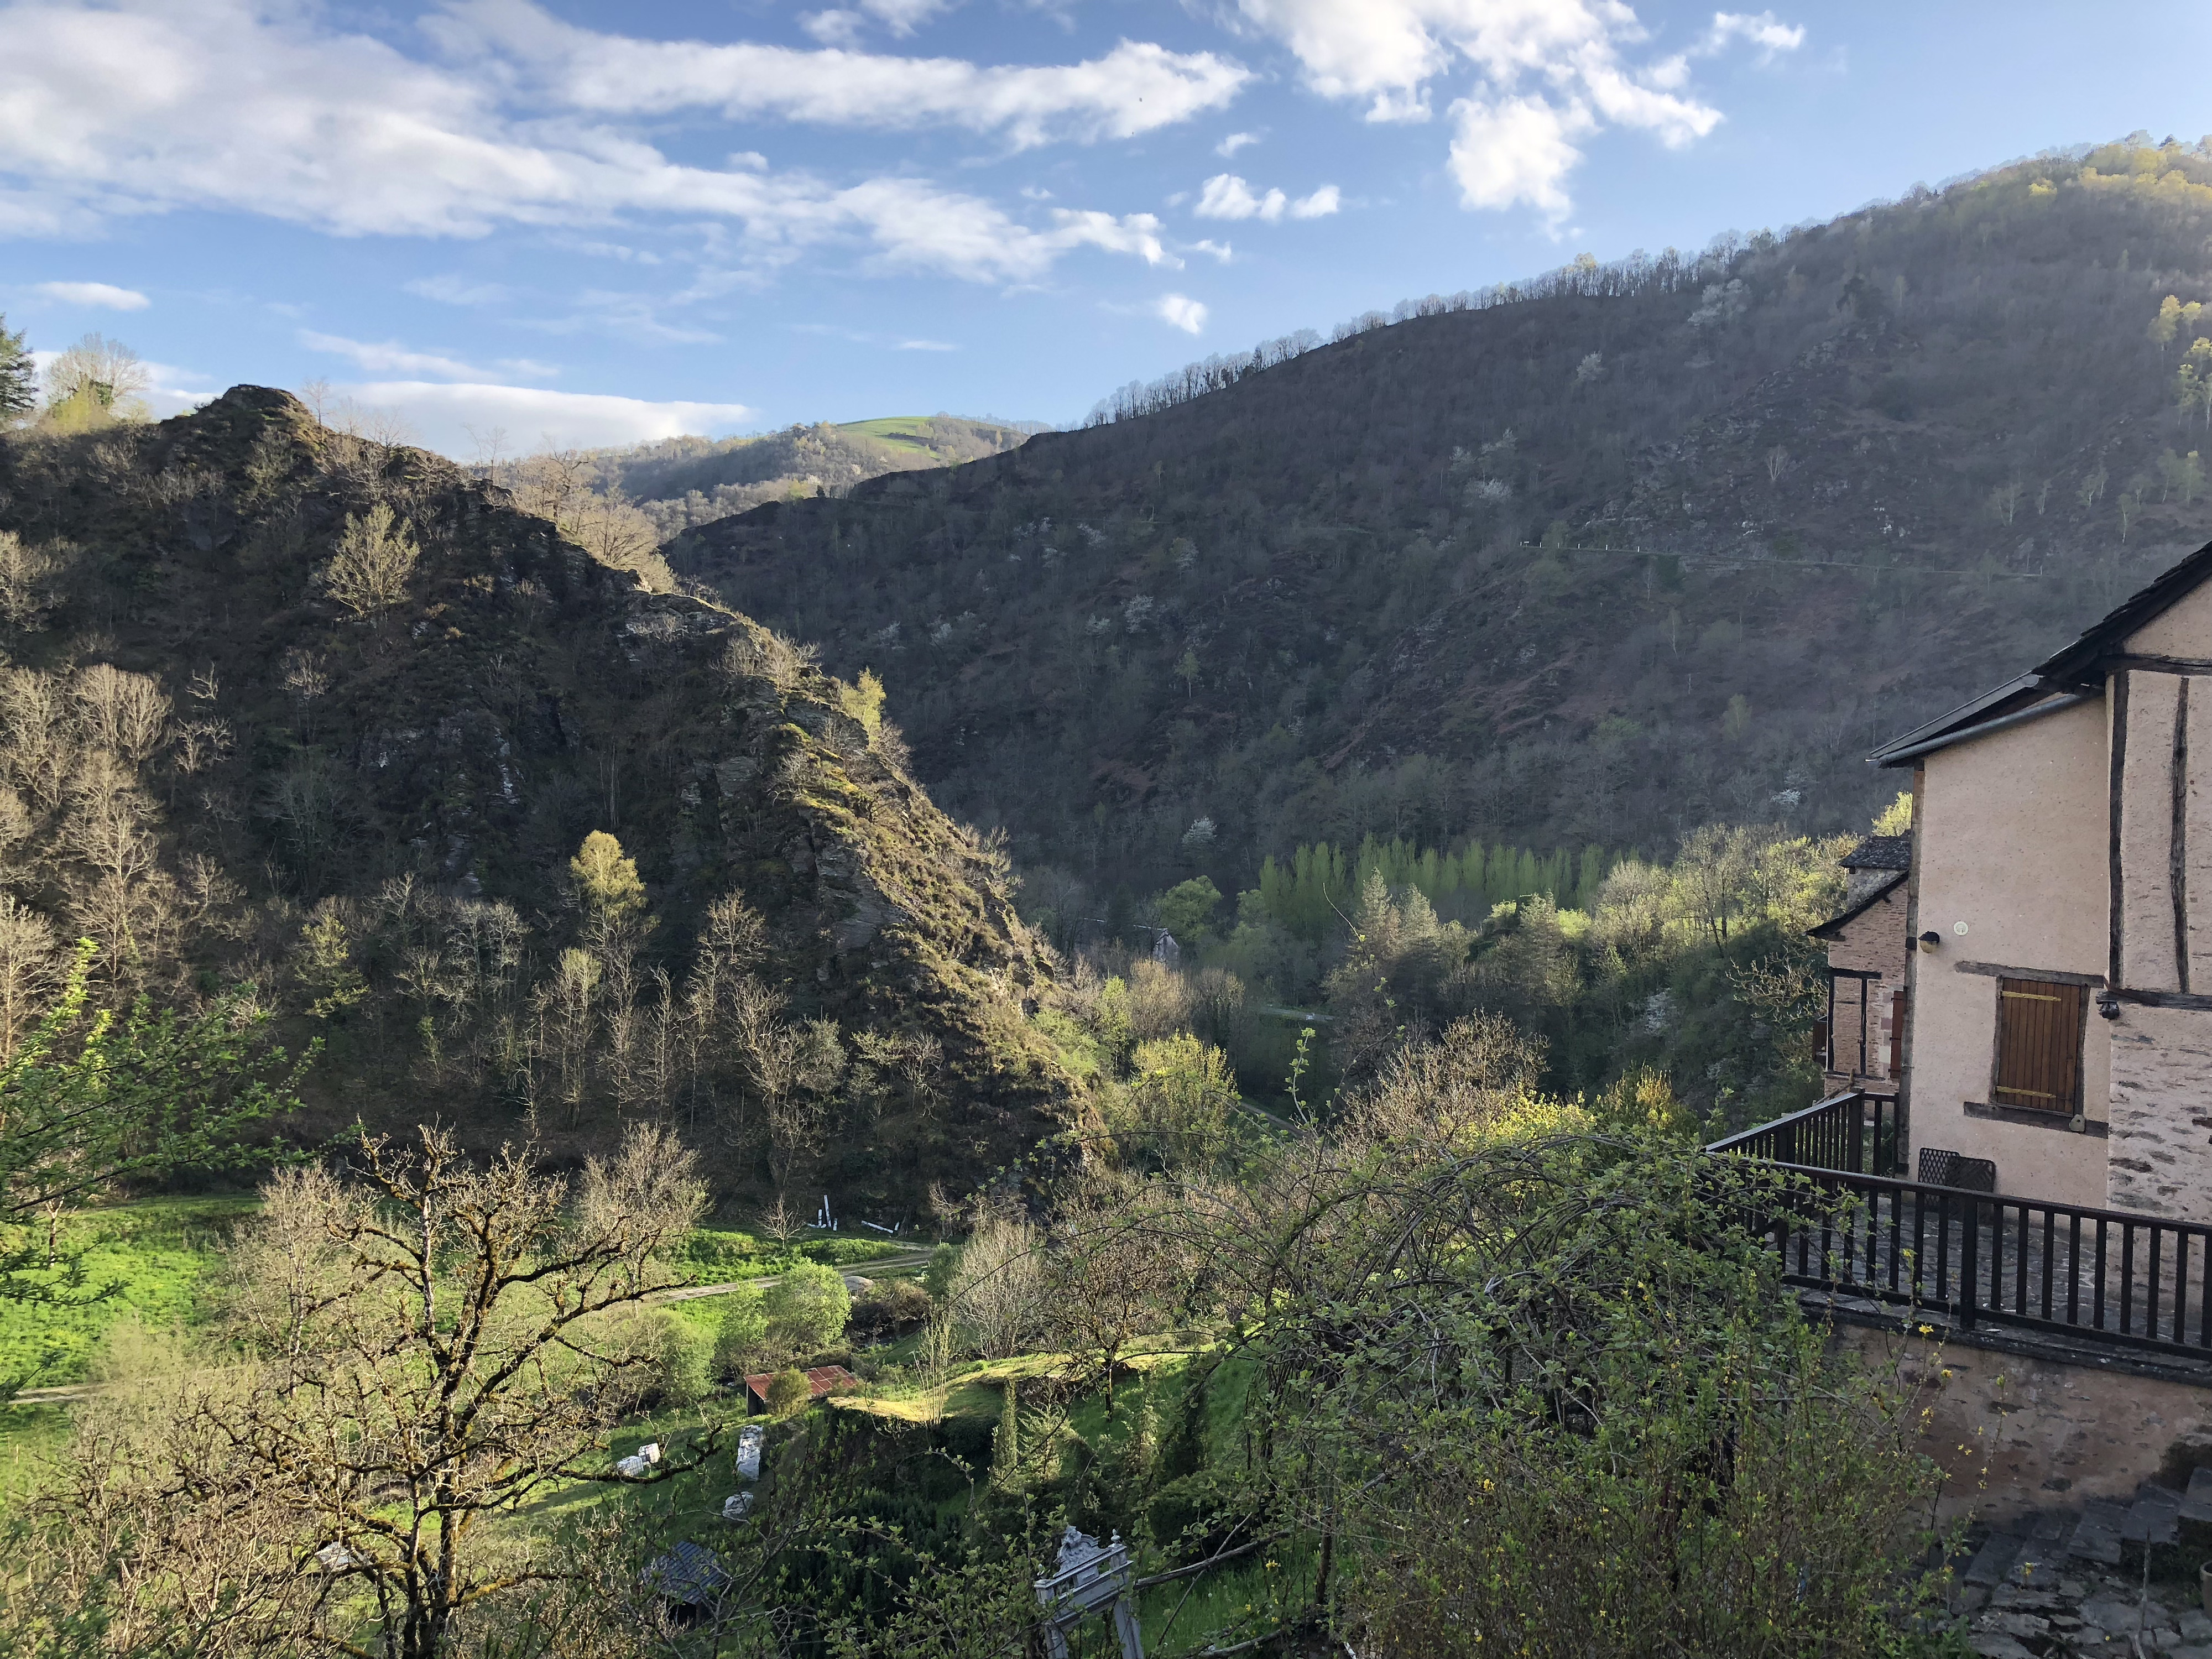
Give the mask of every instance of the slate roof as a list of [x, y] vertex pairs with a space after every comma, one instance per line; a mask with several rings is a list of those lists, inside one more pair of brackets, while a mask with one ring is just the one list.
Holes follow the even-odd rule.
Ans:
[[1907, 832], [1893, 836], [1871, 836], [1863, 841], [1840, 860], [1841, 867], [1849, 870], [1909, 871], [1911, 863], [1911, 836]]
[[2123, 602], [2072, 642], [2023, 674], [1881, 746], [1868, 757], [1874, 765], [1901, 765], [1919, 755], [1977, 734], [1983, 724], [2009, 716], [2054, 712], [2078, 702], [2081, 694], [2101, 694], [2105, 679], [2100, 665], [2133, 634], [2212, 577], [2212, 543], [2179, 562]]
[[2096, 669], [2098, 659], [2108, 654], [2130, 635], [2212, 576], [2212, 543], [2178, 562], [2121, 604], [2072, 643], [2040, 663], [2033, 672], [2038, 680], [2052, 690], [2102, 689], [2102, 676]]
[[732, 1583], [731, 1572], [716, 1554], [695, 1542], [683, 1540], [649, 1564], [642, 1575], [647, 1584], [665, 1601], [679, 1608], [707, 1606]]

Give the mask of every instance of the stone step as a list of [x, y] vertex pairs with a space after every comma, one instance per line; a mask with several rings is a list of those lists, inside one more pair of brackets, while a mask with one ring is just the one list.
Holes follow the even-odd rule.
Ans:
[[2122, 1528], [2128, 1515], [2128, 1507], [2113, 1502], [2094, 1501], [2087, 1503], [2067, 1546], [2067, 1553], [2108, 1565], [2118, 1565], [2122, 1558]]
[[2179, 1512], [2181, 1518], [2195, 1522], [2212, 1522], [2212, 1468], [2199, 1467], [2192, 1471], [2186, 1492], [2183, 1496]]
[[2124, 1540], [2155, 1545], [2171, 1544], [2177, 1540], [2183, 1495], [2164, 1487], [2147, 1483], [2141, 1487], [2121, 1526], [2121, 1535]]
[[2013, 1566], [2026, 1540], [2012, 1534], [2000, 1533], [1992, 1534], [1980, 1547], [1965, 1570], [1962, 1581], [1970, 1585], [1993, 1586], [2003, 1580]]

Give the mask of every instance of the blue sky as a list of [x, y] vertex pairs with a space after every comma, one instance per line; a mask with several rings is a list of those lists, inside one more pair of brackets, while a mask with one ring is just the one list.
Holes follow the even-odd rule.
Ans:
[[327, 383], [457, 455], [495, 428], [510, 450], [939, 410], [1073, 422], [1110, 388], [1197, 357], [1396, 302], [1533, 273], [1588, 250], [1605, 258], [1824, 216], [2043, 148], [2144, 131], [2191, 140], [2212, 129], [2212, 6], [1781, 5], [1755, 12], [1584, 0], [868, 0], [799, 7], [750, 0], [449, 0], [354, 6], [298, 0], [0, 0], [0, 311], [46, 350], [97, 328], [154, 362], [164, 411], [232, 383]]

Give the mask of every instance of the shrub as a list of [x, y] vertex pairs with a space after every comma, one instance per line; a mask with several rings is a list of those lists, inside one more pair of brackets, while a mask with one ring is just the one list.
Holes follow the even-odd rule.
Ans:
[[950, 1243], [939, 1243], [934, 1249], [919, 1282], [933, 1300], [942, 1304], [949, 1297], [957, 1267], [960, 1252]]
[[672, 1311], [659, 1310], [658, 1348], [655, 1358], [659, 1372], [659, 1401], [665, 1406], [686, 1406], [696, 1402], [709, 1393], [714, 1382], [711, 1364], [716, 1340], [713, 1334]]
[[854, 1303], [849, 1330], [860, 1340], [879, 1341], [892, 1340], [921, 1326], [932, 1314], [933, 1298], [921, 1285], [909, 1279], [877, 1281]]
[[811, 1401], [811, 1386], [804, 1372], [793, 1369], [777, 1373], [770, 1381], [766, 1392], [766, 1405], [769, 1414], [778, 1421], [788, 1419], [805, 1408]]
[[1135, 1077], [1105, 1103], [1107, 1121], [1122, 1159], [1133, 1164], [1170, 1170], [1203, 1170], [1212, 1165], [1230, 1145], [1231, 1116], [1239, 1098], [1223, 1053], [1187, 1033], [1138, 1043], [1134, 1054]]
[[828, 1347], [842, 1335], [852, 1309], [852, 1298], [836, 1269], [817, 1263], [802, 1263], [787, 1271], [767, 1292], [764, 1304], [769, 1338], [791, 1352], [811, 1355]]
[[759, 1358], [768, 1341], [769, 1322], [763, 1294], [756, 1285], [740, 1285], [720, 1297], [720, 1322], [713, 1346], [712, 1364], [714, 1374], [724, 1381], [739, 1381]]

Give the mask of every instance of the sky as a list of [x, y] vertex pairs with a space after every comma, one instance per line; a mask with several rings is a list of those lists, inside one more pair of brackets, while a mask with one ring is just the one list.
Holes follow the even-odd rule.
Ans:
[[329, 390], [455, 457], [939, 411], [1073, 424], [1115, 386], [1410, 298], [1531, 276], [1588, 251], [1604, 259], [1824, 217], [2039, 150], [2142, 131], [2191, 141], [2212, 130], [2212, 6], [2139, 3], [2118, 15], [2075, 4], [1783, 3], [1758, 12], [1608, 0], [878, 0], [799, 6], [749, 0], [397, 0], [369, 7], [292, 0], [0, 0], [0, 314], [47, 353], [93, 330], [126, 342], [153, 366], [160, 414], [241, 382]]

